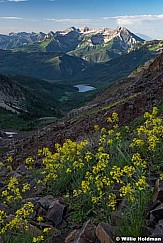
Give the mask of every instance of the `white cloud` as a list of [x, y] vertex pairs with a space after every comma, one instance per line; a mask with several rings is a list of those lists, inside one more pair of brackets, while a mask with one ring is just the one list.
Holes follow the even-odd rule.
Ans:
[[0, 19], [4, 19], [15, 20], [13, 19], [17, 20], [15, 19], [19, 20], [22, 20], [22, 18], [13, 16], [7, 16], [3, 17], [0, 17]]
[[8, 2], [27, 2], [29, 0], [8, 0]]
[[137, 25], [141, 24], [140, 25], [146, 22], [151, 22], [161, 20], [163, 20], [163, 14], [157, 15], [152, 15], [148, 14], [150, 15], [139, 15], [127, 16], [129, 15], [122, 16], [106, 17], [103, 18], [104, 20], [115, 19], [118, 25], [122, 26], [126, 26], [128, 25], [132, 26], [133, 25], [134, 27], [135, 23]]
[[48, 18], [43, 20], [52, 21], [53, 21], [61, 23], [79, 23], [90, 22], [93, 20], [91, 19], [61, 19]]

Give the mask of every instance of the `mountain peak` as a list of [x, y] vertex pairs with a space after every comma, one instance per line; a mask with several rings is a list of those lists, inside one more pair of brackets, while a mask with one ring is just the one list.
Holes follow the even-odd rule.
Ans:
[[135, 44], [136, 42], [140, 42], [145, 41], [133, 33], [128, 30], [127, 28], [123, 27], [119, 27], [115, 30], [117, 31], [117, 36], [118, 36], [126, 42], [131, 43], [131, 45]]
[[83, 32], [87, 32], [91, 29], [87, 26], [86, 26], [83, 28]]
[[116, 30], [123, 31], [130, 31], [125, 27], [120, 26], [116, 28], [118, 29]]
[[128, 35], [135, 35], [127, 29], [128, 28], [122, 27], [117, 27], [116, 31], [119, 33], [122, 33]]
[[64, 30], [64, 32], [68, 32], [67, 33], [75, 31], [73, 32], [79, 32], [79, 29], [78, 29], [73, 26], [71, 27], [70, 27]]
[[47, 34], [46, 34], [44, 38], [46, 39], [50, 39], [54, 37], [55, 33], [52, 31], [51, 31]]

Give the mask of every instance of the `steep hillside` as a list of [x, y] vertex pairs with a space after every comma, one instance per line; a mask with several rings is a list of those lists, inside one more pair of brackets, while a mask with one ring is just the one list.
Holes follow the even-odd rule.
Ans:
[[[18, 114], [21, 109], [23, 110], [23, 104], [25, 100], [25, 95], [22, 90], [21, 87], [14, 82], [12, 82], [12, 80], [7, 77], [0, 75], [0, 107], [4, 108]], [[24, 106], [25, 112], [26, 110]]]
[[[0, 126], [2, 130], [2, 128], [9, 129], [13, 128], [18, 130], [25, 129], [33, 128], [34, 124], [29, 123], [36, 121], [40, 117], [50, 116], [55, 117], [59, 117], [63, 116], [63, 112], [60, 104], [56, 97], [52, 96], [51, 99], [46, 99], [49, 91], [49, 94], [53, 91], [55, 96], [58, 92], [58, 97], [62, 97], [64, 94], [64, 89], [62, 89], [62, 85], [58, 87], [52, 84], [50, 84], [44, 81], [32, 79], [31, 78], [19, 77], [10, 78], [4, 75], [0, 75]], [[32, 81], [33, 88], [30, 88], [30, 85], [27, 81]], [[24, 84], [26, 82], [26, 85], [21, 84], [20, 80], [23, 80]], [[69, 87], [71, 89], [71, 93], [74, 89]], [[39, 84], [40, 86], [40, 92], [39, 89]], [[30, 124], [29, 128], [28, 124]]]
[[[108, 87], [108, 85], [122, 78], [126, 77], [135, 70], [135, 69], [144, 64], [152, 58], [154, 58], [161, 53], [162, 49], [163, 46], [161, 41], [152, 41], [150, 42], [146, 42], [146, 43], [135, 46], [129, 50], [128, 49], [128, 53], [122, 55], [109, 61], [108, 62], [95, 64], [83, 70], [73, 78], [74, 82], [87, 83], [89, 82], [92, 85], [94, 85], [99, 88], [104, 88]], [[138, 71], [140, 72], [142, 68], [143, 67]]]
[[[117, 111], [119, 115], [121, 125], [127, 124], [135, 119], [139, 118], [146, 110], [151, 110], [153, 106], [160, 104], [162, 108], [163, 100], [163, 54], [155, 59], [141, 77], [135, 77], [123, 79], [117, 83], [113, 85], [102, 94], [100, 95], [93, 101], [86, 106], [82, 108], [74, 110], [68, 114], [67, 118], [63, 120], [48, 126], [41, 130], [38, 130], [32, 137], [27, 140], [20, 141], [15, 150], [15, 157], [17, 161], [21, 160], [26, 157], [26, 154], [32, 155], [37, 153], [38, 148], [47, 147], [54, 149], [53, 145], [57, 142], [62, 143], [66, 138], [70, 138], [74, 140], [91, 139], [91, 133], [94, 129], [94, 125], [97, 124], [104, 127], [108, 125], [106, 121], [113, 111]], [[21, 150], [21, 157], [19, 157], [19, 152], [22, 145], [25, 149], [23, 152]]]
[[[87, 102], [97, 95], [98, 91], [94, 90], [89, 92], [79, 93], [77, 88], [73, 87], [75, 85], [68, 82], [56, 81], [50, 82], [27, 76], [17, 75], [8, 77], [1, 74], [0, 83], [0, 107], [2, 108], [0, 112], [0, 127], [6, 129], [14, 129], [18, 130], [27, 129], [34, 129], [39, 126], [44, 124], [48, 124], [57, 119], [65, 116], [70, 110], [83, 106]], [[19, 126], [24, 122], [26, 124], [32, 122], [30, 126]], [[5, 120], [10, 120], [10, 122], [5, 122]]]
[[61, 54], [49, 52], [43, 53], [45, 52], [33, 52], [29, 53], [23, 52], [17, 52], [0, 50], [0, 73], [5, 74], [9, 74], [16, 75], [18, 74], [30, 76], [42, 79], [53, 80], [60, 80], [68, 78], [70, 78], [80, 72], [82, 69], [87, 67], [87, 63], [81, 59], [77, 57], [73, 57], [66, 54]]

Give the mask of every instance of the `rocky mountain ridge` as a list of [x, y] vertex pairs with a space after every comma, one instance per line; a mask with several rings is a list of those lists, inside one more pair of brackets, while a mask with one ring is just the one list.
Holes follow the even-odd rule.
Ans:
[[[70, 52], [70, 55], [78, 56], [88, 61], [95, 62], [101, 62], [112, 59], [112, 58], [122, 54], [122, 53], [135, 45], [135, 44], [144, 42], [141, 38], [132, 33], [124, 27], [119, 27], [114, 30], [109, 28], [99, 29], [86, 27], [79, 29], [71, 27], [63, 31], [59, 31], [55, 32], [51, 31], [47, 34], [41, 32], [37, 34], [35, 33], [27, 33], [23, 32], [19, 33], [11, 33], [8, 35], [0, 35], [0, 48], [7, 50], [11, 49], [24, 51], [29, 52], [37, 51], [52, 52], [59, 52], [66, 53]], [[105, 58], [100, 57], [93, 61], [93, 55], [97, 55], [103, 50]]]
[[[58, 35], [67, 35], [71, 33], [71, 32], [75, 32], [79, 34], [84, 37], [81, 37], [82, 42], [83, 43], [79, 44], [79, 47], [84, 44], [85, 44], [85, 40], [90, 46], [93, 45], [100, 44], [104, 44], [108, 42], [114, 38], [120, 38], [120, 40], [125, 42], [126, 44], [131, 45], [135, 44], [137, 42], [141, 42], [144, 40], [139, 37], [135, 35], [125, 28], [123, 27], [119, 27], [115, 29], [107, 28], [101, 28], [103, 29], [85, 27], [77, 29], [75, 27], [71, 27], [61, 32], [57, 32]], [[50, 38], [56, 37], [54, 32], [52, 36], [48, 34]], [[45, 38], [47, 38], [46, 35]]]
[[39, 34], [32, 32], [33, 33], [22, 32], [16, 33], [12, 32], [7, 35], [4, 35], [0, 34], [0, 49], [8, 50], [11, 49], [16, 48], [20, 46], [31, 44], [38, 41], [42, 40], [45, 36], [46, 34], [42, 32], [38, 33]]
[[[57, 31], [55, 32], [51, 31], [47, 34], [42, 32], [36, 33], [35, 32], [29, 33], [25, 32], [13, 33], [14, 32], [7, 34], [9, 35], [4, 35], [0, 34], [0, 48], [3, 49], [12, 49], [16, 47], [33, 43], [38, 41], [42, 41], [55, 38], [58, 39], [64, 36], [70, 37], [71, 34], [75, 38], [79, 38], [80, 36], [80, 42], [84, 42], [85, 40], [89, 38], [89, 42], [91, 45], [102, 44], [106, 43], [112, 39], [116, 37], [118, 38], [118, 37], [126, 42], [126, 44], [131, 45], [135, 44], [137, 42], [141, 42], [144, 40], [132, 33], [130, 31], [123, 27], [119, 27], [113, 30], [114, 29], [108, 28], [104, 28], [102, 29], [85, 27], [81, 28], [69, 27], [71, 28], [68, 28], [63, 31]], [[4, 44], [10, 41], [10, 45]]]

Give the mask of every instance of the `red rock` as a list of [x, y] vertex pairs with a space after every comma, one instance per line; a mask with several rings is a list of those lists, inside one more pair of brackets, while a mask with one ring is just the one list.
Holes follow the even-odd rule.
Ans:
[[113, 243], [113, 234], [112, 236], [111, 226], [109, 224], [105, 223], [101, 223], [97, 226], [96, 231], [96, 235], [100, 242], [101, 243]]
[[46, 216], [46, 219], [50, 222], [51, 222], [57, 226], [62, 222], [64, 210], [66, 206], [63, 204], [62, 204], [57, 200], [56, 200], [52, 202], [49, 208], [48, 212]]
[[152, 194], [152, 199], [153, 203], [157, 201], [158, 200], [159, 190], [159, 179], [157, 179], [154, 186]]
[[74, 229], [76, 230], [74, 230], [68, 234], [68, 235], [65, 240], [65, 243], [72, 243], [79, 234], [80, 230]]
[[96, 229], [95, 225], [92, 223], [91, 222], [89, 219], [83, 226], [81, 230], [80, 231], [79, 235], [74, 239], [73, 243], [94, 243], [96, 239], [95, 229]]

